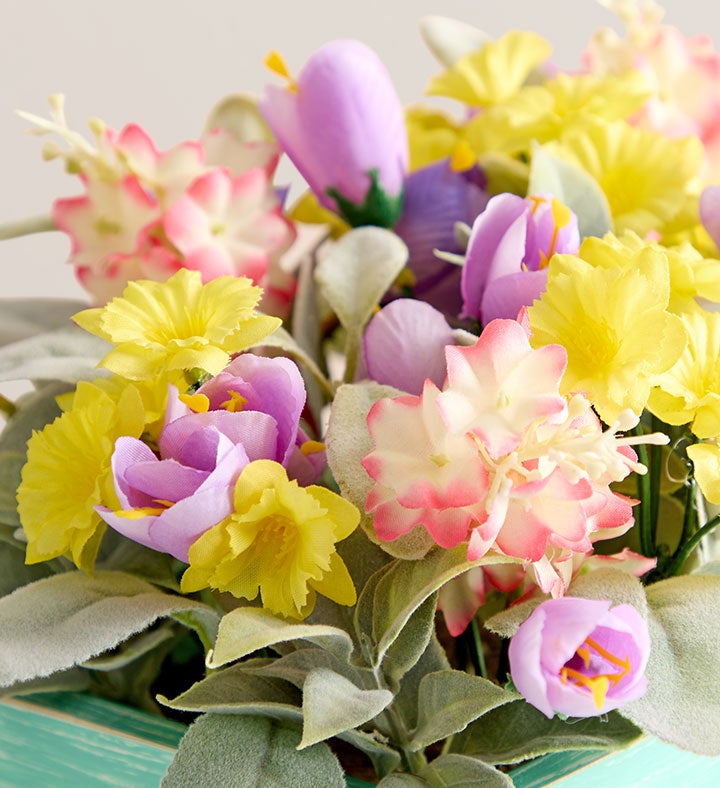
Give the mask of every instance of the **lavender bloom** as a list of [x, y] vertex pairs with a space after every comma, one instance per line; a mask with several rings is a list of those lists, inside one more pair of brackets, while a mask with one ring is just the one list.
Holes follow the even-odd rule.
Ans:
[[650, 651], [650, 641], [647, 624], [635, 608], [625, 603], [611, 608], [611, 602], [584, 599], [579, 597], [565, 597], [543, 601], [520, 627], [510, 642], [509, 655], [512, 681], [526, 700], [550, 718], [556, 713], [574, 717], [596, 716], [620, 707], [644, 694], [647, 682], [644, 673]]
[[478, 216], [473, 226], [462, 276], [463, 317], [476, 318], [483, 326], [496, 318], [515, 319], [523, 306], [529, 306], [544, 291], [547, 281], [547, 262], [554, 253], [577, 253], [580, 241], [576, 215], [552, 195], [535, 195], [523, 198], [507, 193], [496, 196], [490, 200], [484, 212]]
[[101, 517], [113, 528], [129, 538], [153, 549], [170, 554], [182, 561], [187, 561], [189, 547], [201, 534], [227, 517], [233, 510], [232, 492], [242, 468], [254, 460], [269, 459], [285, 465], [292, 479], [300, 477], [301, 483], [310, 484], [323, 468], [325, 452], [308, 453], [307, 438], [299, 426], [300, 415], [305, 403], [305, 390], [301, 375], [293, 362], [283, 358], [267, 358], [244, 354], [232, 361], [225, 370], [200, 387], [192, 398], [179, 397], [177, 390], [171, 385], [164, 426], [159, 439], [157, 456], [143, 441], [124, 436], [117, 440], [111, 462], [116, 493], [121, 505], [119, 512], [98, 506]]
[[361, 42], [350, 40], [337, 40], [322, 46], [310, 57], [297, 78], [286, 88], [269, 86], [260, 104], [260, 110], [283, 148], [324, 206], [340, 214], [353, 226], [372, 224], [388, 227], [394, 226], [402, 207], [403, 180], [408, 164], [408, 143], [402, 107], [387, 70], [374, 52]]

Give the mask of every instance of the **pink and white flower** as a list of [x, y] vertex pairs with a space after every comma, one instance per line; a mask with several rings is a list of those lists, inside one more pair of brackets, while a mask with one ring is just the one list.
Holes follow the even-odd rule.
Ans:
[[633, 427], [638, 418], [628, 414], [605, 432], [584, 396], [563, 397], [557, 393], [567, 354], [559, 345], [533, 350], [523, 327], [511, 319], [490, 322], [474, 347], [445, 347], [449, 375], [442, 391], [427, 380], [421, 396], [379, 400], [369, 412], [367, 423], [375, 448], [361, 463], [374, 482], [365, 509], [374, 516], [374, 528], [380, 540], [392, 540], [416, 527], [424, 527], [438, 545], [446, 549], [467, 542], [469, 560], [480, 559], [490, 551], [514, 558], [533, 570], [536, 584], [545, 592], [563, 593], [567, 585], [562, 574], [565, 562], [575, 555], [590, 555], [595, 541], [620, 535], [632, 526], [634, 501], [611, 491], [609, 484], [624, 479], [632, 470], [644, 472], [631, 447], [632, 442], [667, 442], [667, 436], [617, 437], [617, 429]]

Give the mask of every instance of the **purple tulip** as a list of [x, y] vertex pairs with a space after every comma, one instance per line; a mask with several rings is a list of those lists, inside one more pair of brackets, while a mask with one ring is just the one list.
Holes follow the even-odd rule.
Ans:
[[461, 254], [465, 251], [459, 245], [455, 235], [455, 225], [459, 222], [471, 225], [488, 203], [484, 174], [476, 167], [460, 172], [452, 169], [447, 159], [416, 171], [407, 176], [405, 183], [405, 196], [402, 215], [394, 230], [407, 244], [409, 251], [408, 265], [413, 277], [412, 297], [425, 301], [450, 316], [457, 317], [461, 307], [461, 268], [436, 257], [433, 250]]
[[445, 345], [455, 344], [453, 331], [441, 313], [426, 303], [412, 299], [398, 299], [388, 304], [374, 316], [368, 325], [364, 337], [365, 364], [368, 377], [380, 383], [393, 386], [410, 394], [421, 395], [426, 378], [431, 379], [440, 389], [446, 377]]
[[387, 70], [374, 52], [359, 41], [340, 40], [327, 43], [315, 52], [289, 87], [268, 86], [259, 108], [279, 142], [323, 205], [340, 214], [353, 226], [372, 224], [388, 227], [394, 226], [402, 207], [403, 180], [408, 164], [408, 145], [403, 110]]
[[484, 212], [477, 217], [473, 226], [462, 276], [463, 317], [476, 318], [483, 326], [496, 318], [515, 319], [523, 306], [528, 306], [544, 292], [547, 281], [547, 263], [554, 253], [577, 253], [580, 241], [576, 215], [552, 195], [540, 195], [523, 198], [505, 192], [490, 199]]
[[574, 717], [596, 716], [620, 707], [644, 694], [647, 682], [644, 673], [650, 651], [650, 640], [646, 622], [634, 607], [624, 604], [611, 608], [611, 602], [584, 599], [579, 597], [566, 597], [548, 600], [539, 605], [517, 631], [510, 643], [509, 654], [512, 681], [526, 700], [550, 718], [556, 713]]
[[129, 538], [158, 551], [167, 553], [187, 562], [189, 546], [204, 532], [230, 515], [233, 510], [233, 488], [242, 469], [253, 460], [269, 459], [285, 465], [289, 475], [304, 484], [312, 483], [324, 466], [324, 452], [308, 452], [307, 438], [298, 425], [305, 400], [305, 390], [301, 375], [294, 363], [284, 358], [266, 358], [244, 353], [231, 362], [225, 370], [200, 387], [192, 399], [180, 398], [174, 386], [170, 386], [164, 426], [159, 438], [157, 455], [142, 441], [127, 436], [117, 439], [111, 461], [115, 490], [122, 508], [114, 512], [104, 507], [97, 507], [101, 517], [113, 528]]

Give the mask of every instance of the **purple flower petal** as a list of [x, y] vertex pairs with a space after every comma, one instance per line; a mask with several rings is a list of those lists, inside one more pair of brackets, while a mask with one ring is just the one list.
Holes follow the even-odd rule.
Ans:
[[530, 209], [525, 199], [512, 194], [500, 194], [490, 200], [484, 212], [475, 220], [467, 251], [466, 261], [462, 271], [461, 287], [463, 302], [462, 316], [480, 318], [482, 296], [492, 269], [506, 273], [520, 271], [525, 252], [526, 232], [526, 217]]
[[136, 463], [126, 468], [124, 477], [126, 483], [130, 485], [140, 493], [149, 497], [153, 502], [162, 501], [176, 502], [193, 494], [208, 476], [208, 472], [185, 466], [173, 459], [161, 460], [155, 459], [151, 462], [142, 462]]
[[485, 325], [497, 318], [516, 317], [522, 307], [531, 305], [546, 290], [548, 272], [546, 268], [539, 271], [530, 271], [517, 273], [493, 280], [488, 283], [484, 293], [480, 312], [482, 323]]
[[487, 205], [488, 196], [483, 187], [483, 178], [478, 178], [479, 170], [457, 172], [451, 169], [447, 159], [411, 173], [406, 179], [403, 212], [394, 230], [407, 244], [409, 251], [409, 266], [415, 278], [413, 293], [415, 297], [426, 301], [447, 314], [457, 315], [461, 307], [460, 290], [461, 269], [457, 266], [439, 259], [434, 253], [434, 249], [457, 254], [463, 253], [455, 238], [455, 223], [471, 224]]
[[233, 510], [233, 489], [225, 487], [207, 489], [177, 503], [155, 518], [149, 526], [148, 533], [153, 549], [168, 553], [181, 561], [188, 562], [188, 550], [192, 543], [207, 530], [228, 517]]
[[713, 185], [705, 188], [701, 195], [699, 203], [700, 218], [705, 228], [717, 246], [720, 248], [720, 185]]
[[440, 388], [446, 378], [445, 347], [454, 343], [452, 330], [441, 313], [428, 304], [411, 299], [398, 299], [387, 305], [372, 318], [365, 332], [364, 341], [365, 360], [369, 377], [378, 382], [418, 395], [422, 392], [425, 380], [429, 378]]

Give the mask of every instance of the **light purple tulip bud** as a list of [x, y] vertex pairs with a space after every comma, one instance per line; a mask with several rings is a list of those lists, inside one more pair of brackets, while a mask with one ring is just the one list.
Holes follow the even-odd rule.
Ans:
[[446, 377], [445, 345], [455, 344], [452, 330], [441, 313], [428, 304], [411, 299], [398, 299], [387, 305], [374, 316], [368, 325], [364, 338], [365, 361], [368, 377], [380, 383], [393, 386], [410, 394], [421, 395], [426, 378], [431, 379], [440, 389]]
[[544, 291], [547, 281], [547, 264], [554, 253], [576, 254], [579, 248], [580, 240], [576, 215], [553, 195], [535, 195], [524, 198], [506, 192], [489, 200], [486, 210], [478, 216], [473, 226], [462, 274], [461, 289], [463, 301], [462, 317], [474, 318], [484, 325], [497, 318], [515, 319], [523, 306], [530, 306]]
[[609, 601], [590, 600], [578, 597], [565, 597], [546, 601], [539, 605], [517, 631], [510, 643], [509, 654], [511, 677], [515, 686], [528, 702], [551, 719], [555, 713], [572, 717], [592, 717], [616, 709], [642, 696], [646, 690], [647, 681], [644, 673], [650, 651], [650, 639], [646, 622], [633, 606], [625, 604], [612, 607]]
[[233, 510], [233, 488], [243, 468], [254, 460], [269, 459], [286, 466], [289, 476], [304, 485], [311, 484], [323, 470], [325, 457], [322, 444], [309, 440], [299, 425], [306, 395], [301, 374], [294, 363], [284, 358], [267, 358], [244, 353], [232, 361], [223, 371], [203, 385], [190, 400], [180, 397], [176, 388], [170, 385], [164, 426], [159, 438], [157, 455], [142, 441], [124, 436], [117, 440], [111, 462], [115, 488], [121, 507], [117, 512], [97, 506], [98, 513], [113, 528], [127, 537], [157, 551], [169, 553], [179, 560], [187, 561], [189, 547], [204, 532], [230, 515]]
[[408, 145], [403, 110], [387, 70], [375, 53], [360, 41], [336, 40], [321, 46], [308, 60], [296, 80], [287, 87], [268, 86], [259, 107], [278, 141], [324, 206], [340, 214], [353, 226], [372, 224], [389, 227], [395, 224], [402, 208], [403, 179], [408, 165]]

